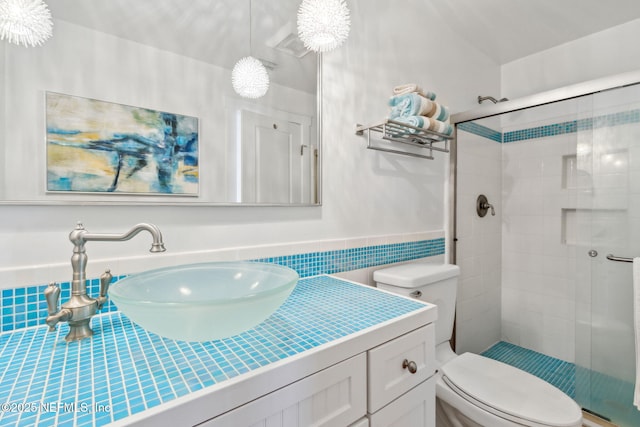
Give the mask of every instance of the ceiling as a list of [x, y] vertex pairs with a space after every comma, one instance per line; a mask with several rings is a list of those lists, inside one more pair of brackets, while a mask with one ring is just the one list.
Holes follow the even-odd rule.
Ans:
[[456, 33], [501, 65], [515, 60], [630, 21], [640, 18], [640, 0], [451, 0], [422, 0], [427, 2], [430, 12], [446, 23]]
[[[233, 0], [46, 0], [55, 19], [61, 19], [208, 62], [231, 68], [241, 56], [252, 55], [275, 64], [275, 71], [271, 71], [272, 80], [288, 80], [296, 86], [315, 88], [315, 81], [295, 82], [306, 74], [299, 71], [301, 66], [315, 76], [315, 54], [306, 55], [301, 62], [291, 56], [268, 46], [276, 43], [286, 34], [295, 34], [296, 15], [300, 0], [239, 1]], [[438, 19], [450, 26], [453, 31], [499, 64], [504, 64], [525, 56], [640, 18], [640, 0], [413, 0], [414, 7], [425, 7], [430, 20]], [[279, 78], [278, 73], [291, 67], [297, 67], [295, 72]], [[249, 38], [249, 4], [251, 4], [251, 45]], [[355, 25], [351, 31], [359, 31]]]

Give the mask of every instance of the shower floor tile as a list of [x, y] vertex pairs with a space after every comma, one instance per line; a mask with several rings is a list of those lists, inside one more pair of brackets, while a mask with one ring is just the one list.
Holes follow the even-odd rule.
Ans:
[[500, 361], [528, 372], [546, 381], [555, 386], [577, 401], [579, 405], [609, 419], [621, 427], [635, 427], [640, 426], [640, 413], [632, 404], [634, 388], [634, 384], [597, 372], [593, 371], [559, 359], [509, 343], [501, 341], [482, 353], [483, 356]]
[[561, 390], [566, 394], [575, 399], [575, 388], [576, 368], [574, 364], [558, 359], [509, 343], [501, 341], [482, 353], [483, 356], [511, 365], [536, 376], [550, 383]]

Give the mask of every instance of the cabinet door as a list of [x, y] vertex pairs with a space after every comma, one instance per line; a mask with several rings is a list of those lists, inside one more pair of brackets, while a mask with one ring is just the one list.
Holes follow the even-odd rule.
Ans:
[[328, 368], [206, 422], [201, 425], [209, 427], [295, 427], [346, 426], [364, 416], [366, 412], [366, 356], [361, 354]]
[[435, 385], [437, 377], [433, 375], [431, 378], [411, 390], [377, 412], [369, 416], [370, 420], [370, 427], [435, 427], [435, 413], [436, 409], [435, 400]]
[[436, 371], [435, 352], [435, 330], [433, 324], [429, 324], [368, 351], [369, 398], [368, 407], [368, 413], [374, 413], [385, 405], [432, 376]]

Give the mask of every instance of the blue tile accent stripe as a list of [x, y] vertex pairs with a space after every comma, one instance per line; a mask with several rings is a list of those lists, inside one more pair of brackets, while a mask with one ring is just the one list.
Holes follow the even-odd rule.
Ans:
[[131, 323], [126, 316], [118, 312], [96, 316], [93, 320], [94, 335], [92, 339], [67, 344], [63, 341], [68, 328], [63, 324], [56, 333], [48, 333], [46, 327], [28, 328], [0, 334], [0, 403], [10, 404], [0, 414], [0, 425], [31, 426], [73, 425], [78, 426], [101, 426], [270, 364], [411, 312], [424, 308], [424, 304], [326, 276], [301, 279], [288, 300], [269, 318], [255, 328], [230, 338], [202, 343], [191, 343], [166, 339], [146, 331]]
[[506, 143], [519, 141], [533, 139], [559, 135], [573, 133], [577, 132], [578, 128], [578, 121], [571, 121], [536, 127], [512, 131], [503, 133], [503, 143]]
[[589, 131], [595, 129], [629, 124], [640, 123], [640, 110], [636, 109], [588, 118], [563, 122], [506, 132], [502, 133], [491, 129], [473, 122], [466, 122], [458, 124], [458, 128], [466, 131], [489, 139], [498, 142], [507, 143], [527, 140], [573, 133], [581, 131]]
[[[259, 259], [257, 261], [281, 264], [296, 270], [301, 277], [307, 277], [324, 274], [332, 274], [340, 272], [433, 256], [445, 254], [445, 238], [437, 239], [370, 246], [341, 250], [317, 252]], [[26, 287], [2, 290], [0, 325], [0, 331], [4, 332], [43, 324], [48, 314], [44, 294], [45, 284]], [[95, 278], [87, 282], [87, 288], [89, 295], [99, 295], [99, 279]], [[70, 296], [71, 282], [60, 283], [61, 291], [60, 301], [65, 302]], [[108, 301], [102, 309], [102, 313], [116, 311], [117, 307]], [[115, 282], [124, 276], [114, 278]]]
[[371, 246], [341, 250], [309, 253], [290, 256], [264, 258], [257, 261], [280, 264], [291, 268], [297, 271], [301, 277], [308, 277], [323, 274], [331, 274], [381, 265], [444, 254], [445, 250], [445, 238], [438, 239]]
[[496, 142], [502, 142], [502, 133], [500, 132], [474, 122], [463, 122], [458, 125], [458, 129], [480, 136], [487, 138]]

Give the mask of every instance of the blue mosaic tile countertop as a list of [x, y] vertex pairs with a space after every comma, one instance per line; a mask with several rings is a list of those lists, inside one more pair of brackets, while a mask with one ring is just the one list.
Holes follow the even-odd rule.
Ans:
[[[260, 397], [245, 394], [250, 390], [264, 394], [260, 387], [239, 388], [242, 383], [262, 375], [266, 382], [284, 382], [273, 387], [286, 386], [291, 369], [285, 370], [292, 363], [313, 356], [314, 370], [323, 369], [322, 363], [329, 364], [354, 355], [394, 337], [384, 332], [391, 325], [401, 325], [405, 330], [395, 326], [393, 334], [403, 333], [435, 319], [434, 306], [403, 298], [368, 287], [327, 276], [317, 276], [300, 280], [290, 297], [271, 317], [255, 328], [230, 338], [202, 343], [192, 343], [165, 339], [140, 328], [119, 312], [109, 313], [94, 317], [92, 325], [95, 332], [94, 338], [67, 344], [64, 340], [68, 327], [62, 324], [55, 333], [49, 333], [46, 325], [0, 333], [0, 426], [100, 426], [114, 423], [123, 425], [148, 420], [147, 416], [162, 415], [208, 396], [214, 392], [225, 392], [225, 398], [209, 399], [204, 407], [212, 413], [193, 415], [193, 404], [188, 414], [203, 421], [238, 405], [233, 396]], [[299, 375], [307, 375], [302, 368]]]

